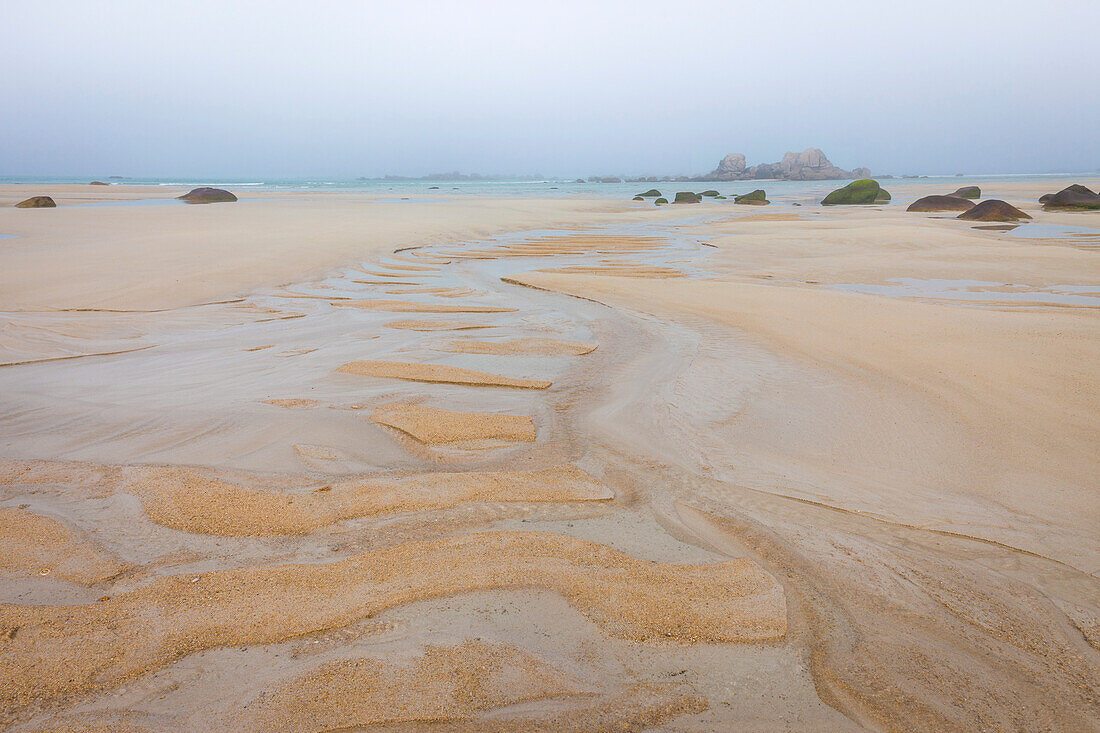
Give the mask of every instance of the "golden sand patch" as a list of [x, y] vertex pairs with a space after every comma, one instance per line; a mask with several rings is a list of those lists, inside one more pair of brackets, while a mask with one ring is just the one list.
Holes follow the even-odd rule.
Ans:
[[552, 385], [551, 381], [519, 379], [445, 365], [416, 363], [381, 361], [358, 361], [345, 364], [338, 368], [337, 372], [384, 378], [391, 378], [404, 380], [477, 386], [494, 386], [535, 389], [546, 389]]
[[299, 456], [306, 459], [321, 460], [336, 460], [341, 457], [336, 451], [328, 447], [310, 444], [294, 444], [294, 449]]
[[467, 353], [501, 355], [585, 355], [595, 350], [599, 344], [586, 342], [543, 338], [523, 338], [496, 342], [470, 340], [451, 340], [440, 346], [440, 350], [455, 353]]
[[488, 306], [434, 304], [411, 301], [391, 300], [357, 300], [353, 301], [333, 301], [331, 305], [354, 307], [365, 309], [398, 312], [455, 313], [492, 313], [517, 312], [517, 308]]
[[157, 578], [142, 587], [93, 604], [65, 606], [0, 605], [0, 708], [11, 715], [55, 697], [111, 687], [197, 652], [217, 647], [268, 644], [349, 624], [395, 605], [479, 590], [530, 588], [555, 591], [609, 634], [633, 641], [734, 642], [774, 639], [786, 633], [786, 610], [782, 586], [756, 563], [745, 558], [698, 566], [641, 561], [599, 544], [557, 534], [507, 531], [478, 533], [430, 541], [408, 543], [356, 555], [334, 563], [251, 567]]
[[423, 655], [406, 665], [389, 658], [365, 658], [326, 663], [308, 674], [288, 682], [259, 697], [251, 707], [256, 711], [245, 724], [248, 730], [294, 733], [347, 729], [361, 726], [413, 722], [423, 724], [468, 720], [482, 712], [510, 705], [583, 692], [579, 685], [567, 675], [518, 648], [470, 640], [456, 647], [427, 646]]
[[413, 294], [436, 295], [434, 296], [451, 298], [456, 297], [463, 297], [482, 294], [485, 292], [468, 287], [411, 287], [386, 290], [386, 294], [396, 295]]
[[108, 580], [125, 571], [129, 567], [110, 553], [100, 549], [64, 524], [52, 518], [19, 509], [0, 507], [0, 578], [31, 577], [53, 577], [85, 585], [91, 585]]
[[262, 400], [263, 403], [286, 408], [313, 408], [322, 405], [320, 401], [314, 399], [302, 398], [277, 398], [273, 399]]
[[404, 320], [402, 321], [395, 321], [385, 324], [389, 328], [423, 331], [468, 330], [474, 329], [491, 328], [493, 325], [469, 322], [457, 321], [434, 321], [412, 320]]
[[261, 345], [249, 348], [244, 349], [244, 351], [249, 352], [259, 351], [265, 349], [272, 348], [275, 344], [264, 344], [266, 345]]
[[[356, 659], [324, 664], [314, 671], [260, 696], [250, 707], [255, 711], [240, 726], [253, 730], [305, 733], [321, 730], [350, 730], [365, 726], [409, 724], [416, 727], [444, 724], [449, 733], [542, 731], [567, 732], [613, 731], [628, 732], [652, 728], [675, 716], [700, 712], [709, 707], [704, 699], [679, 686], [633, 685], [618, 693], [600, 694], [518, 647], [469, 640], [458, 646], [430, 646], [410, 664], [397, 664], [391, 659]], [[554, 698], [553, 712], [541, 707], [504, 711], [499, 709]]]
[[654, 265], [650, 266], [618, 264], [614, 265], [586, 266], [568, 266], [557, 268], [540, 269], [539, 272], [545, 272], [569, 274], [591, 274], [627, 277], [674, 278], [687, 277], [686, 273], [670, 267]]
[[574, 467], [553, 468], [530, 471], [509, 471], [417, 474], [406, 476], [372, 476], [347, 479], [293, 493], [270, 490], [259, 490], [183, 468], [165, 467], [136, 468], [132, 480], [120, 487], [138, 496], [151, 519], [158, 524], [187, 532], [228, 536], [252, 536], [305, 534], [334, 523], [366, 516], [447, 508], [470, 502], [558, 502], [601, 501], [613, 498], [613, 494], [594, 478]]
[[409, 404], [398, 403], [376, 407], [371, 416], [371, 420], [404, 432], [420, 442], [429, 445], [455, 445], [476, 447], [488, 441], [533, 442], [537, 437], [532, 417], [491, 413], [461, 412]]

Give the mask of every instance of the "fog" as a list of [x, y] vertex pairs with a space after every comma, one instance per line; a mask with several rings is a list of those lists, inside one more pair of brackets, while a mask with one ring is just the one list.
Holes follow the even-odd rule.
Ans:
[[835, 164], [897, 174], [1094, 171], [1100, 168], [1100, 96], [1095, 79], [1100, 22], [1099, 2], [707, 2], [415, 2], [95, 2], [6, 3], [0, 19], [0, 175], [257, 177], [419, 175], [442, 171], [559, 175], [695, 173], [709, 172], [726, 152], [743, 152], [751, 163], [776, 161], [787, 151], [820, 146]]

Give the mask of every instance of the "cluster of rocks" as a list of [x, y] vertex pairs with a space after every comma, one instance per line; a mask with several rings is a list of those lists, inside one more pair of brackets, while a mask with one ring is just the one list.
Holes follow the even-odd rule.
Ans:
[[[715, 200], [727, 200], [727, 197], [712, 188], [698, 193], [690, 191], [677, 192], [672, 203], [679, 204], [699, 203], [705, 198], [711, 198]], [[762, 189], [757, 189], [749, 193], [733, 196], [734, 204], [757, 205], [766, 205], [770, 203], [766, 197], [766, 192]], [[633, 197], [633, 201], [643, 201], [648, 198], [653, 198], [656, 205], [669, 203], [657, 189], [651, 189], [645, 192], [637, 194]]]
[[708, 181], [726, 181], [760, 179], [800, 180], [825, 180], [863, 178], [869, 176], [870, 172], [867, 168], [857, 168], [851, 171], [846, 171], [832, 164], [821, 150], [816, 148], [809, 148], [799, 153], [787, 152], [781, 161], [748, 166], [744, 154], [733, 153], [724, 157], [717, 168], [701, 179]]
[[982, 190], [976, 186], [965, 186], [950, 194], [925, 196], [915, 201], [906, 210], [910, 212], [926, 212], [957, 211], [961, 212], [956, 218], [969, 221], [998, 222], [1013, 222], [1031, 218], [1028, 214], [1002, 200], [996, 199], [989, 199], [976, 204], [970, 199], [980, 199]]

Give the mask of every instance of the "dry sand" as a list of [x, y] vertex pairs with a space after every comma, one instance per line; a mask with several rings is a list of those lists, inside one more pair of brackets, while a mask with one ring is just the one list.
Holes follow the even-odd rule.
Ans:
[[271, 643], [348, 624], [389, 607], [416, 599], [452, 595], [476, 589], [543, 588], [556, 591], [610, 634], [639, 641], [656, 638], [689, 642], [750, 641], [777, 638], [785, 632], [786, 616], [782, 587], [756, 564], [745, 559], [704, 565], [677, 565], [641, 562], [603, 546], [551, 533], [501, 532], [470, 534], [447, 540], [401, 545], [323, 565], [263, 566], [157, 579], [136, 590], [89, 605], [30, 607], [0, 604], [0, 634], [8, 640], [0, 649], [0, 703], [9, 715], [52, 697], [108, 688], [204, 649]]
[[496, 342], [469, 340], [452, 340], [440, 346], [440, 350], [455, 353], [489, 354], [496, 355], [570, 355], [577, 356], [589, 354], [599, 346], [594, 343], [544, 338], [524, 338]]
[[486, 441], [532, 442], [537, 438], [533, 420], [530, 416], [487, 413], [460, 412], [412, 404], [398, 403], [378, 407], [371, 413], [371, 420], [396, 429], [427, 445], [484, 445]]
[[542, 380], [519, 379], [445, 365], [379, 361], [355, 361], [343, 365], [336, 370], [343, 373], [385, 378], [427, 382], [481, 386], [493, 386], [532, 389], [546, 389], [551, 386], [551, 382]]
[[[0, 187], [0, 203], [49, 192], [59, 208], [1, 212], [0, 278], [0, 590], [0, 726], [16, 731], [421, 730], [426, 727], [460, 731], [1089, 730], [1100, 728], [1100, 413], [1097, 237], [1029, 238], [903, 210], [931, 185], [894, 181], [892, 206], [788, 209], [782, 195], [764, 212], [726, 205], [640, 208], [625, 202], [472, 198], [386, 207], [358, 194], [259, 194], [230, 205], [73, 206], [179, 194], [160, 187]], [[1072, 181], [983, 185], [1035, 217], [1032, 225], [1100, 226], [1100, 215], [1041, 212], [1034, 199]], [[389, 322], [389, 309], [472, 295], [510, 316]], [[493, 327], [491, 340], [451, 340], [433, 332]], [[425, 302], [378, 300], [398, 289]]]

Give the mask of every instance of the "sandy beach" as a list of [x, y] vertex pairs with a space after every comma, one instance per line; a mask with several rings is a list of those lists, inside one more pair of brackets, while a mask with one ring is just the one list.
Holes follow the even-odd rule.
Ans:
[[[232, 204], [185, 205], [171, 186], [0, 185], [0, 727], [14, 731], [456, 731], [1097, 730], [1100, 713], [1100, 212], [1044, 212], [1037, 197], [1087, 179], [997, 182], [985, 189], [1034, 217], [1015, 229], [986, 229], [948, 214], [906, 213], [906, 203], [935, 191], [929, 182], [892, 180], [890, 205], [821, 207], [780, 192], [766, 208], [715, 200], [682, 207], [580, 195], [553, 197], [252, 190]], [[13, 209], [29, 195], [52, 195], [57, 209]]]

